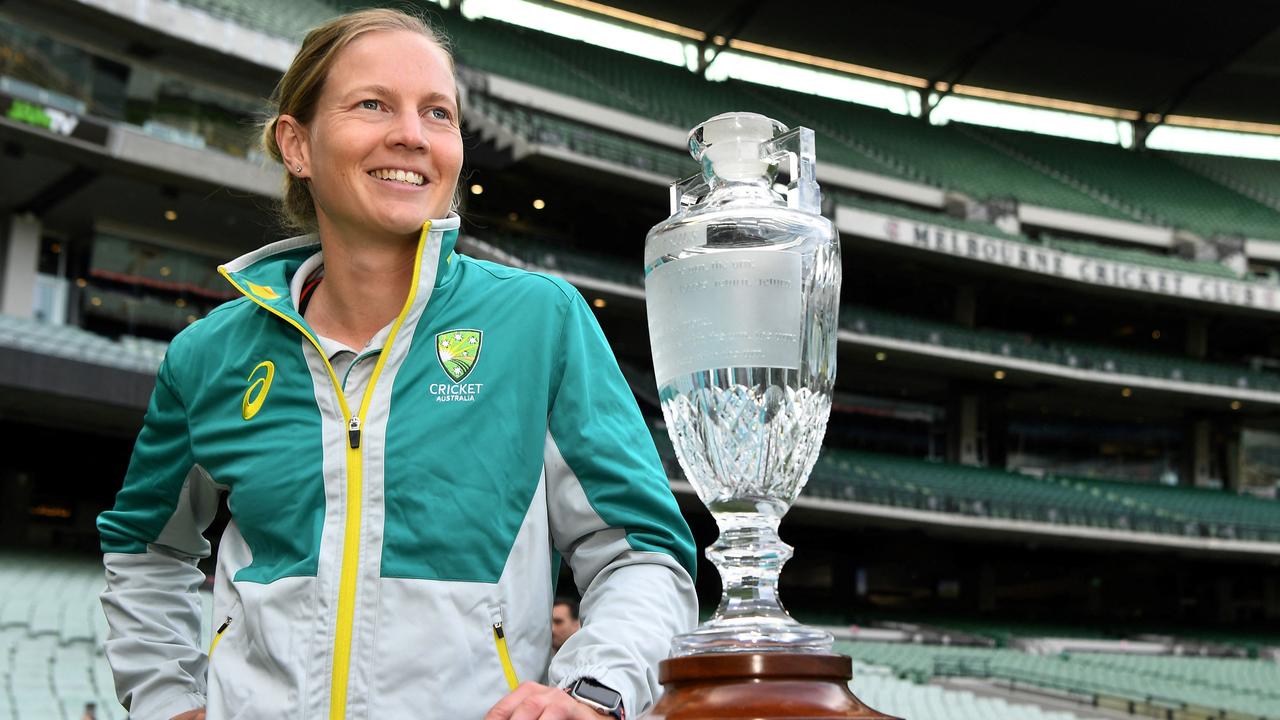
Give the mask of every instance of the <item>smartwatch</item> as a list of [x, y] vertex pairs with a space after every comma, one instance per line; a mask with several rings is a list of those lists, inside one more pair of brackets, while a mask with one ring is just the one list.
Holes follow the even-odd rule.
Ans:
[[622, 694], [600, 683], [593, 678], [583, 676], [566, 689], [572, 697], [601, 713], [618, 719], [624, 720], [625, 716], [622, 704]]

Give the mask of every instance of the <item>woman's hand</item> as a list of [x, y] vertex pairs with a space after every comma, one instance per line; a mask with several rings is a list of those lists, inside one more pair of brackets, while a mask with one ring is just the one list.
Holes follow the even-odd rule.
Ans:
[[175, 716], [170, 720], [205, 720], [206, 712], [204, 708], [200, 708], [194, 710], [188, 711]]
[[599, 720], [603, 716], [593, 709], [575, 699], [562, 689], [548, 686], [533, 682], [525, 682], [493, 706], [484, 717], [484, 720]]

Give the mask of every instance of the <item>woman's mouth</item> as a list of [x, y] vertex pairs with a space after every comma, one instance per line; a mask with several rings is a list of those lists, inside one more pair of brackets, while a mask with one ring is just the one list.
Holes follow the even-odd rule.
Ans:
[[387, 168], [368, 171], [367, 174], [375, 178], [389, 182], [396, 182], [416, 186], [422, 186], [425, 182], [424, 176], [409, 170]]

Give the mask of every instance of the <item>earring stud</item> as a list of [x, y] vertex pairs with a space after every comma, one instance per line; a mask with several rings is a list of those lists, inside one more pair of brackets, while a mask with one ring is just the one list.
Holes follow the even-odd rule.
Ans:
[[296, 167], [296, 172], [301, 173], [303, 169], [303, 166], [299, 163]]

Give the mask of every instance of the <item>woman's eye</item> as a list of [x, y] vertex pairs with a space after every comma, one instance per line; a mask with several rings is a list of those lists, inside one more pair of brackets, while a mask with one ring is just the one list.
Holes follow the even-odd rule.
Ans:
[[371, 99], [367, 99], [360, 102], [360, 106], [362, 109], [377, 110], [381, 107], [379, 101]]
[[451, 114], [444, 108], [437, 107], [429, 110], [430, 116], [438, 120], [447, 121], [451, 119]]

